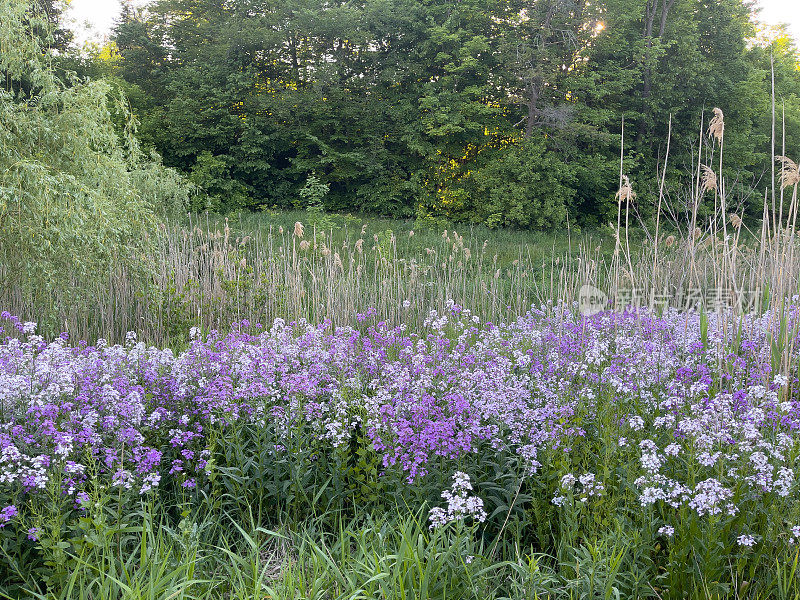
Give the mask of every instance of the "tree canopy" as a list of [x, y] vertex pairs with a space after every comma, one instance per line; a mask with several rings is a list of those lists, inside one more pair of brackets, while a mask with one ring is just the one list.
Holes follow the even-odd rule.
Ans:
[[67, 48], [61, 42], [69, 36], [54, 26], [58, 7], [49, 3], [33, 3], [22, 0], [6, 0], [0, 4], [0, 70], [4, 81], [0, 93], [0, 285], [11, 286], [32, 298], [60, 298], [67, 303], [75, 299], [70, 286], [75, 279], [108, 276], [109, 269], [134, 267], [147, 245], [147, 237], [160, 215], [171, 208], [182, 208], [188, 202], [189, 188], [176, 171], [164, 168], [157, 156], [142, 151], [134, 134], [134, 122], [121, 97], [103, 80], [82, 79], [58, 66]]
[[726, 147], [729, 186], [757, 217], [761, 200], [753, 191], [767, 186], [771, 169], [771, 73], [774, 68], [778, 119], [785, 113], [785, 147], [800, 148], [800, 75], [797, 52], [786, 34], [767, 44], [754, 43], [755, 27], [748, 0], [331, 0], [155, 0], [140, 10], [127, 4], [114, 32], [109, 72], [121, 82], [141, 123], [142, 140], [206, 191], [200, 206], [220, 210], [297, 206], [299, 191], [312, 173], [330, 188], [324, 199], [327, 209], [371, 212], [399, 216], [443, 216], [453, 220], [537, 228], [557, 227], [569, 219], [585, 224], [603, 222], [616, 211], [621, 123], [625, 120], [626, 169], [640, 191], [655, 190], [672, 120], [671, 163], [690, 172], [701, 119], [719, 106], [727, 116]]

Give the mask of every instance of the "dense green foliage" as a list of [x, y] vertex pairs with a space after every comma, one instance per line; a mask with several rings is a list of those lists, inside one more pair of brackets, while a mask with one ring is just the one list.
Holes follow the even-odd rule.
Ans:
[[[143, 12], [127, 7], [115, 31], [111, 72], [122, 81], [141, 123], [144, 139], [209, 193], [201, 202], [215, 209], [297, 206], [298, 191], [313, 172], [329, 187], [324, 208], [402, 216], [443, 216], [453, 220], [537, 228], [561, 226], [567, 217], [584, 224], [604, 222], [615, 212], [621, 121], [626, 119], [627, 168], [640, 193], [657, 189], [656, 165], [665, 153], [668, 121], [672, 115], [672, 164], [683, 166], [688, 178], [701, 115], [718, 105], [727, 116], [726, 155], [734, 167], [726, 175], [729, 189], [759, 218], [762, 194], [749, 192], [768, 186], [770, 170], [771, 59], [774, 55], [778, 124], [785, 106], [787, 149], [800, 144], [800, 81], [796, 51], [786, 36], [767, 46], [749, 43], [757, 31], [745, 0], [607, 0], [600, 2], [561, 0], [365, 0], [318, 3], [301, 0], [154, 0]], [[680, 186], [677, 178], [667, 184], [677, 201]]]
[[45, 300], [54, 311], [60, 303], [71, 307], [80, 292], [72, 286], [74, 281], [106, 276], [111, 268], [132, 267], [148, 244], [148, 231], [153, 231], [158, 213], [187, 203], [189, 190], [178, 174], [142, 152], [134, 135], [132, 118], [118, 94], [104, 81], [81, 80], [52, 66], [57, 56], [47, 51], [61, 47], [65, 34], [53, 30], [50, 11], [23, 1], [0, 3], [0, 70], [5, 84], [0, 91], [0, 284], [14, 289], [29, 304]]

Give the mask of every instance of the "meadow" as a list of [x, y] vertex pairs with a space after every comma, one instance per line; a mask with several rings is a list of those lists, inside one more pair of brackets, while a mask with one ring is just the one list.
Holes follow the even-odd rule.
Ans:
[[724, 196], [698, 168], [694, 207], [709, 193], [721, 198], [710, 218], [656, 222], [655, 229], [628, 223], [632, 189], [623, 178], [617, 224], [594, 232], [567, 231], [554, 235], [330, 214], [317, 210], [166, 219], [152, 230], [144, 269], [122, 260], [56, 289], [2, 287], [4, 341], [0, 347], [0, 593], [9, 598], [509, 599], [534, 598], [799, 598], [800, 506], [797, 502], [800, 403], [797, 399], [800, 253], [796, 252], [798, 166], [784, 160], [779, 213], [768, 211], [755, 230], [724, 208]]
[[[3, 311], [4, 342], [0, 348], [0, 564], [5, 598], [82, 598], [799, 598], [800, 520], [795, 471], [800, 454], [797, 337], [800, 306], [795, 295], [798, 267], [792, 227], [747, 232], [728, 239], [714, 233], [714, 225], [683, 238], [677, 225], [655, 237], [638, 228], [550, 236], [451, 228], [305, 212], [227, 218], [206, 216], [159, 228], [153, 285], [165, 291], [153, 311], [153, 299], [131, 293], [124, 270], [113, 271], [91, 294], [93, 305], [74, 305], [65, 324], [90, 342], [40, 330], [36, 323]], [[609, 293], [607, 304], [586, 310], [580, 291], [587, 283]], [[687, 307], [681, 294], [692, 285], [712, 294]], [[735, 292], [758, 287], [747, 306]]]
[[716, 314], [605, 312], [585, 318], [560, 305], [542, 306], [506, 323], [488, 323], [454, 302], [441, 314], [432, 310], [418, 329], [390, 326], [370, 313], [357, 316], [359, 326], [334, 328], [330, 323], [239, 322], [228, 333], [192, 331], [188, 349], [178, 354], [143, 344], [131, 333], [124, 344], [69, 345], [64, 338], [45, 342], [32, 324], [3, 313], [11, 337], [2, 347], [3, 430], [2, 434], [4, 595], [14, 597], [113, 598], [379, 598], [796, 597], [800, 516], [796, 499], [798, 405], [791, 391], [797, 382], [779, 374], [770, 360], [782, 326], [796, 332], [798, 311], [740, 318], [735, 329]]
[[[64, 3], [0, 2], [0, 273], [0, 598], [51, 600], [281, 600], [800, 599], [800, 395], [800, 240], [796, 230], [800, 168], [794, 161], [796, 52], [786, 40], [750, 46], [753, 14], [745, 3], [685, 3], [661, 5], [661, 34], [638, 35], [643, 21], [655, 22], [658, 4], [537, 5], [538, 16], [522, 6], [438, 3], [397, 4], [380, 2], [300, 15], [310, 37], [286, 28], [283, 12], [241, 3], [156, 3], [142, 14], [128, 6], [114, 34], [119, 46], [74, 53], [58, 19]], [[697, 89], [688, 112], [651, 111], [667, 94], [656, 67], [678, 82], [714, 83], [714, 94]], [[527, 45], [569, 51], [569, 61], [519, 53]], [[395, 30], [414, 33], [415, 54], [393, 51]], [[553, 37], [568, 26], [584, 39], [582, 52]], [[297, 125], [283, 113], [315, 106], [325, 110]], [[290, 62], [265, 58], [273, 49], [297, 65], [276, 79], [268, 70]], [[351, 40], [362, 20], [389, 33]], [[734, 106], [727, 130], [722, 109], [706, 109], [712, 97]], [[506, 55], [534, 70], [498, 69]], [[730, 49], [701, 60], [694, 48]], [[542, 90], [566, 109], [537, 103]], [[405, 118], [404, 134], [380, 127]], [[662, 116], [666, 143], [652, 141]], [[520, 89], [531, 95], [520, 121]], [[405, 63], [432, 69], [422, 79]]]

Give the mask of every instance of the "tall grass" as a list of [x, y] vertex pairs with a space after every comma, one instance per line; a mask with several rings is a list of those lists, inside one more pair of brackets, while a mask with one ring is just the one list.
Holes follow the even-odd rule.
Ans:
[[[797, 293], [800, 276], [800, 252], [796, 252], [797, 183], [789, 184], [791, 196], [787, 215], [770, 215], [766, 197], [761, 227], [750, 229], [739, 214], [722, 215], [720, 206], [706, 221], [698, 218], [698, 208], [715, 189], [708, 173], [694, 187], [683, 222], [665, 199], [663, 219], [653, 234], [641, 223], [635, 230], [625, 215], [621, 227], [590, 234], [545, 236], [445, 229], [414, 229], [414, 224], [329, 217], [330, 226], [322, 230], [309, 223], [297, 227], [286, 219], [302, 219], [304, 215], [266, 215], [227, 220], [191, 216], [184, 222], [165, 222], [154, 233], [154, 254], [144, 257], [149, 267], [143, 271], [120, 261], [104, 273], [81, 279], [78, 273], [43, 297], [28, 287], [0, 285], [0, 307], [41, 323], [51, 335], [66, 331], [77, 338], [122, 340], [127, 331], [136, 331], [141, 338], [159, 344], [180, 343], [193, 325], [207, 330], [224, 327], [235, 320], [271, 322], [274, 318], [321, 320], [327, 318], [338, 324], [352, 324], [357, 315], [373, 309], [379, 319], [414, 328], [432, 309], [442, 310], [450, 299], [490, 321], [527, 311], [529, 305], [577, 301], [580, 288], [587, 284], [602, 290], [619, 307], [624, 303], [690, 305], [702, 298], [710, 310], [716, 304], [742, 304], [745, 309], [779, 308], [782, 300]], [[4, 281], [13, 263], [13, 249], [3, 246], [0, 281]], [[624, 191], [620, 198], [621, 213], [628, 213], [633, 197]]]
[[[233, 319], [270, 322], [275, 318], [321, 320], [352, 324], [356, 315], [373, 309], [380, 319], [413, 326], [424, 319], [430, 309], [442, 309], [449, 299], [469, 307], [486, 318], [496, 319], [511, 312], [523, 312], [534, 302], [553, 297], [568, 297], [577, 276], [565, 265], [570, 252], [555, 251], [555, 239], [536, 235], [531, 242], [523, 234], [463, 235], [454, 230], [414, 230], [411, 224], [370, 220], [366, 225], [352, 219], [332, 218], [334, 226], [322, 230], [310, 224], [295, 227], [285, 216], [266, 215], [236, 223], [208, 217], [191, 217], [184, 223], [166, 222], [155, 233], [155, 254], [146, 258], [150, 265], [148, 280], [122, 263], [86, 282], [76, 277], [54, 293], [39, 299], [17, 287], [3, 286], [0, 290], [0, 306], [32, 320], [47, 320], [50, 333], [69, 332], [73, 337], [123, 339], [126, 331], [134, 330], [144, 339], [158, 343], [175, 342], [194, 325], [206, 329], [226, 327]], [[71, 301], [71, 289], [89, 287], [86, 305]], [[0, 265], [0, 281], [7, 270], [5, 260]], [[600, 242], [591, 256], [600, 257]]]
[[[617, 223], [592, 235], [563, 232], [554, 235], [499, 232], [482, 229], [414, 227], [413, 223], [307, 213], [281, 214], [269, 213], [228, 219], [192, 214], [186, 220], [161, 223], [150, 235], [149, 254], [108, 263], [104, 274], [75, 268], [68, 281], [20, 284], [20, 266], [13, 242], [0, 244], [0, 306], [41, 324], [51, 336], [65, 330], [77, 338], [121, 340], [131, 329], [150, 342], [180, 344], [192, 326], [208, 329], [221, 328], [238, 319], [269, 322], [276, 318], [322, 320], [351, 324], [357, 316], [373, 310], [380, 319], [414, 328], [431, 310], [442, 310], [449, 300], [461, 304], [489, 321], [526, 311], [530, 305], [576, 301], [582, 285], [601, 289], [618, 309], [627, 304], [671, 304], [683, 309], [703, 303], [706, 310], [733, 304], [747, 310], [780, 309], [800, 288], [800, 254], [797, 250], [798, 164], [780, 155], [779, 190], [765, 190], [761, 223], [747, 223], [742, 211], [731, 210], [723, 157], [725, 121], [718, 108], [705, 128], [701, 121], [696, 160], [681, 190], [664, 190], [670, 144], [668, 138], [657, 200], [638, 196], [624, 169], [624, 144], [621, 151]], [[655, 214], [654, 231], [637, 216], [643, 202], [652, 202]]]
[[[208, 517], [194, 529], [214, 529], [214, 534], [187, 544], [186, 535], [170, 527], [155, 529], [150, 521], [128, 533], [124, 555], [111, 545], [100, 546], [87, 556], [74, 561], [75, 566], [59, 591], [26, 589], [26, 596], [39, 600], [168, 600], [253, 600], [258, 599], [287, 600], [526, 600], [600, 598], [604, 599], [660, 597], [652, 585], [636, 579], [635, 562], [641, 559], [617, 533], [564, 550], [561, 560], [508, 544], [503, 552], [491, 553], [472, 527], [457, 524], [434, 530], [428, 529], [423, 511], [402, 516], [374, 517], [338, 521], [331, 530], [310, 525], [294, 530], [284, 527], [277, 531], [250, 523], [226, 522], [222, 528]], [[796, 559], [794, 564], [778, 565], [772, 588], [786, 593], [780, 598], [797, 598]]]

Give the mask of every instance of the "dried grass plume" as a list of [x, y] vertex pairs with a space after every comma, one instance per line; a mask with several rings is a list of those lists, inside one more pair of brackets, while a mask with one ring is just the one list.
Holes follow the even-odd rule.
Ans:
[[708, 132], [709, 137], [712, 137], [721, 143], [723, 139], [724, 131], [724, 116], [722, 110], [716, 106], [713, 110], [715, 116], [709, 121]]
[[617, 200], [621, 203], [622, 202], [628, 202], [635, 199], [636, 195], [632, 188], [632, 186], [627, 175], [623, 175], [623, 182], [616, 195]]
[[776, 160], [781, 162], [780, 180], [782, 188], [799, 185], [800, 181], [800, 166], [789, 158], [785, 156], [776, 156]]
[[703, 192], [714, 191], [718, 190], [717, 176], [713, 169], [707, 165], [701, 165], [702, 172], [701, 187]]

